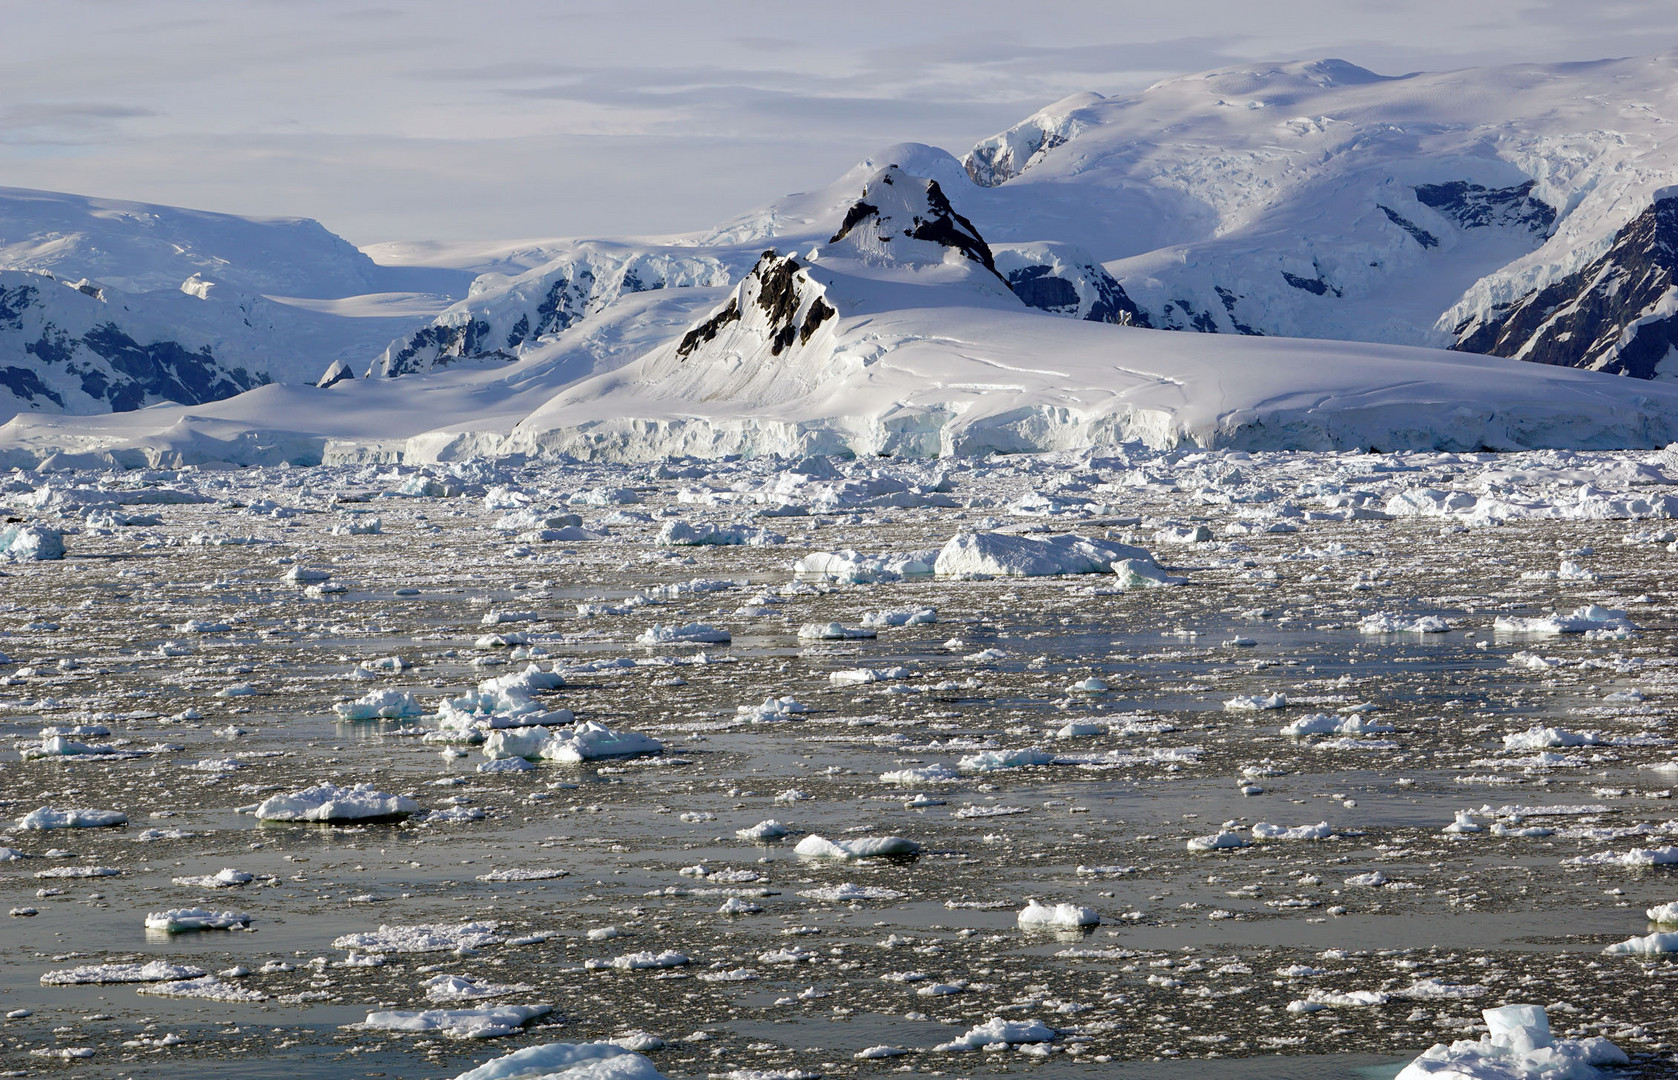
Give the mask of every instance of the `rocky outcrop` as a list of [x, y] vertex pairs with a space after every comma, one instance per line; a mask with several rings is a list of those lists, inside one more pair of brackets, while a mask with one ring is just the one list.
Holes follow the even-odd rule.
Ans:
[[514, 360], [544, 337], [564, 331], [582, 319], [601, 311], [625, 295], [667, 288], [728, 285], [731, 279], [729, 268], [717, 256], [638, 250], [612, 245], [587, 243], [551, 262], [512, 279], [488, 274], [474, 285], [472, 294], [422, 327], [392, 343], [372, 365], [367, 374], [395, 377], [468, 362], [501, 363]]
[[0, 395], [10, 396], [0, 414], [15, 411], [90, 413], [131, 410], [166, 401], [192, 405], [219, 400], [270, 381], [266, 374], [221, 362], [207, 341], [175, 338], [134, 318], [103, 288], [87, 282], [67, 283], [43, 273], [0, 271]]
[[751, 352], [753, 347], [767, 347], [770, 356], [778, 357], [795, 345], [805, 345], [823, 325], [837, 318], [837, 310], [825, 300], [822, 289], [795, 258], [782, 256], [773, 250], [766, 250], [746, 279], [724, 305], [687, 332], [677, 344], [676, 356], [683, 361], [727, 332], [731, 341], [743, 335]]
[[999, 245], [992, 249], [996, 268], [1025, 305], [1050, 313], [1088, 321], [1145, 327], [1153, 325], [1148, 316], [1131, 299], [1120, 284], [1093, 257], [1073, 245], [1046, 243]]
[[972, 222], [954, 209], [937, 181], [909, 174], [894, 164], [879, 171], [865, 183], [861, 196], [849, 206], [824, 253], [860, 258], [865, 261], [910, 265], [942, 263], [946, 252], [953, 251], [999, 277], [991, 249]]
[[[1659, 191], [1651, 205], [1616, 233], [1608, 250], [1589, 264], [1511, 302], [1493, 307], [1454, 326], [1454, 349], [1522, 359], [1545, 364], [1579, 367], [1642, 378], [1678, 376], [1678, 365], [1667, 361], [1678, 348], [1678, 292], [1674, 280], [1678, 267], [1678, 188]], [[1550, 220], [1528, 214], [1528, 219], [1547, 228]]]

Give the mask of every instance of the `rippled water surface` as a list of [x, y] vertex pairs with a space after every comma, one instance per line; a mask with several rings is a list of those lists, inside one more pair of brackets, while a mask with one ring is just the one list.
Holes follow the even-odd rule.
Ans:
[[[0, 820], [48, 807], [121, 810], [124, 827], [0, 831], [0, 930], [0, 1067], [9, 1075], [446, 1077], [520, 1046], [651, 1034], [657, 1066], [670, 1077], [1037, 1073], [1064, 1077], [1386, 1077], [1432, 1043], [1476, 1036], [1480, 1010], [1512, 1001], [1547, 1004], [1557, 1033], [1610, 1035], [1648, 1077], [1673, 1075], [1678, 969], [1666, 955], [1602, 955], [1604, 946], [1653, 931], [1644, 909], [1678, 899], [1673, 866], [1614, 857], [1676, 845], [1674, 555], [1664, 521], [1507, 515], [1502, 522], [1380, 513], [1403, 490], [1491, 490], [1511, 505], [1572, 506], [1583, 483], [1658, 507], [1668, 484], [1661, 455], [1176, 456], [1002, 460], [982, 466], [851, 465], [854, 487], [754, 462], [683, 470], [466, 466], [432, 471], [456, 493], [409, 498], [417, 472], [382, 466], [123, 476], [77, 495], [96, 476], [15, 476], [0, 498], [12, 517], [66, 530], [66, 560], [0, 566]], [[861, 584], [794, 576], [793, 562], [814, 550], [898, 554], [939, 548], [959, 531], [1107, 537], [1145, 546], [1182, 585], [1117, 589], [1112, 574], [958, 580], [911, 574]], [[652, 755], [488, 773], [482, 745], [439, 731], [437, 705], [534, 662], [565, 677], [537, 703], [662, 742]], [[553, 1010], [494, 1042], [359, 1028], [370, 1012], [431, 1008], [423, 984], [441, 974], [524, 988], [488, 1000]], [[331, 826], [258, 822], [254, 805], [324, 780], [412, 797], [421, 811], [400, 822]], [[43, 985], [48, 971], [157, 960], [203, 969], [246, 1001], [143, 995], [140, 984]], [[408, 952], [333, 943], [381, 927], [475, 923], [487, 940], [455, 951]], [[1044, 1022], [1057, 1036], [1038, 1050], [934, 1050], [993, 1017]], [[914, 856], [810, 861], [793, 850], [805, 836], [909, 838]], [[250, 930], [147, 935], [147, 913], [199, 906], [248, 914]], [[858, 640], [812, 641], [799, 628], [930, 607], [937, 618]], [[767, 530], [760, 546], [670, 546], [657, 541], [668, 520]], [[423, 715], [344, 723], [331, 708], [378, 689], [412, 692]], [[1094, 909], [1099, 926], [1027, 933], [1015, 920], [1030, 898]], [[730, 631], [730, 643], [638, 645], [647, 628], [700, 622]], [[601, 539], [541, 539], [534, 517], [575, 513]], [[140, 505], [103, 496], [137, 487], [208, 495], [209, 502]], [[1543, 633], [1520, 621], [1595, 606], [1585, 632]], [[86, 754], [38, 756], [44, 728], [77, 728]], [[588, 962], [671, 950], [687, 963], [639, 971]], [[174, 880], [229, 868], [254, 876], [246, 886], [212, 890]], [[1443, 620], [1443, 632], [1375, 632], [1377, 617]], [[1259, 839], [1260, 826], [1324, 826], [1320, 839]], [[298, 565], [330, 572], [326, 590], [284, 580]], [[760, 842], [735, 834], [770, 818], [789, 835]], [[564, 871], [544, 880], [483, 880], [507, 869]], [[1244, 845], [1191, 851], [1190, 841], [1223, 833]], [[1312, 716], [1342, 732], [1282, 734]], [[157, 514], [160, 523], [121, 525], [110, 514]], [[845, 884], [878, 898], [830, 899]], [[749, 711], [784, 696], [796, 709]]]

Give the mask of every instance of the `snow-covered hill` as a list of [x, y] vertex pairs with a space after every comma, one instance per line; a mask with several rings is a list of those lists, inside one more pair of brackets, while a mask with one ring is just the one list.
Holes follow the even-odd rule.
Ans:
[[0, 272], [5, 278], [5, 314], [0, 317], [0, 418], [24, 412], [85, 414], [130, 409], [166, 399], [196, 405], [272, 380], [313, 382], [335, 360], [362, 368], [392, 336], [449, 304], [449, 293], [463, 293], [472, 275], [454, 270], [379, 266], [348, 242], [308, 219], [255, 219], [172, 207], [0, 187]]

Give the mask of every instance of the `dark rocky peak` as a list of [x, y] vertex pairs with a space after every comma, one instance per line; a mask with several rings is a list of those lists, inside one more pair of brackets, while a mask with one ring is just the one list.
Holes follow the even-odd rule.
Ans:
[[848, 209], [828, 244], [839, 248], [841, 252], [869, 261], [914, 264], [940, 263], [950, 249], [996, 274], [992, 251], [971, 221], [955, 210], [937, 181], [908, 174], [894, 164], [874, 174], [866, 183], [860, 196]]
[[1595, 261], [1509, 303], [1493, 306], [1455, 326], [1455, 349], [1644, 378], [1678, 374], [1678, 328], [1678, 319], [1670, 300], [1678, 280], [1678, 187], [1658, 190], [1650, 206], [1617, 232], [1609, 249]]
[[810, 276], [807, 269], [794, 258], [771, 249], [764, 251], [753, 268], [726, 303], [682, 336], [675, 354], [684, 361], [704, 346], [726, 335], [747, 334], [749, 346], [767, 345], [771, 356], [779, 356], [795, 345], [804, 346], [823, 325], [837, 318], [838, 311], [824, 298], [824, 287]]
[[1540, 235], [1546, 235], [1556, 219], [1556, 209], [1531, 195], [1537, 181], [1529, 180], [1519, 185], [1501, 188], [1490, 188], [1465, 181], [1418, 185], [1414, 189], [1418, 201], [1454, 221], [1464, 229], [1498, 227], [1522, 229]]

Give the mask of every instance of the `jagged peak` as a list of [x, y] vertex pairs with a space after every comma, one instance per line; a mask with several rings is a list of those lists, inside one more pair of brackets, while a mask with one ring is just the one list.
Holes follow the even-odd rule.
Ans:
[[866, 262], [930, 266], [943, 263], [952, 251], [996, 274], [991, 250], [970, 220], [956, 211], [936, 180], [910, 174], [893, 163], [875, 173], [863, 187], [860, 197], [850, 205], [823, 253], [854, 257]]
[[678, 360], [685, 360], [721, 336], [731, 340], [743, 333], [749, 336], [752, 347], [767, 347], [771, 356], [779, 356], [796, 345], [803, 346], [826, 324], [837, 318], [838, 312], [825, 298], [825, 289], [797, 259], [768, 248], [725, 303], [687, 331], [675, 347]]

